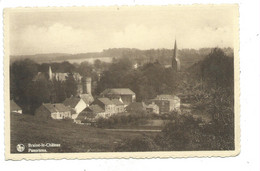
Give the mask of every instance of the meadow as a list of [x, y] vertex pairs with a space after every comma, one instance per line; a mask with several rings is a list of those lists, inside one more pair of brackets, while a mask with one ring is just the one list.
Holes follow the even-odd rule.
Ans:
[[49, 143], [61, 144], [61, 148], [47, 148], [47, 152], [100, 152], [108, 152], [115, 151], [116, 146], [123, 141], [127, 140], [125, 139], [147, 136], [152, 138], [156, 136], [159, 132], [129, 132], [115, 131], [107, 130], [90, 126], [83, 125], [79, 125], [72, 122], [72, 120], [42, 120], [34, 116], [25, 114], [21, 115], [15, 114], [11, 114], [11, 153], [17, 153], [16, 148], [17, 144], [24, 144], [26, 148], [24, 152], [28, 152], [28, 143], [34, 144]]

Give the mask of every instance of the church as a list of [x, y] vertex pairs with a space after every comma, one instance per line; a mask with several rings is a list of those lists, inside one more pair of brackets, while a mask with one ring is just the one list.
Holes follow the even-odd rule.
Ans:
[[180, 61], [178, 57], [178, 54], [177, 43], [175, 39], [174, 49], [173, 52], [172, 63], [171, 67], [175, 70], [173, 71], [179, 72], [180, 70]]

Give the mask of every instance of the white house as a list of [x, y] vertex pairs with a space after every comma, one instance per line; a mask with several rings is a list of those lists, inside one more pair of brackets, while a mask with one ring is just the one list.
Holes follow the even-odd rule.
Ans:
[[50, 104], [52, 103], [44, 103], [38, 108], [37, 108], [35, 112], [35, 116], [44, 118], [61, 119], [71, 118], [71, 112], [69, 107], [67, 107], [60, 103]]
[[64, 102], [62, 103], [66, 106], [71, 108], [72, 110], [72, 119], [73, 119], [77, 118], [78, 114], [84, 110], [88, 105], [89, 104], [86, 104], [82, 98], [76, 97], [69, 97], [71, 98], [66, 98]]

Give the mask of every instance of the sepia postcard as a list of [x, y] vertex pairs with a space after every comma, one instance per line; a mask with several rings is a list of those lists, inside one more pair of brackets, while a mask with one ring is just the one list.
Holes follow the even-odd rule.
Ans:
[[4, 37], [5, 129], [5, 154], [6, 160], [39, 159], [80, 159], [103, 158], [158, 158], [181, 157], [219, 157], [236, 156], [240, 153], [239, 98], [239, 6], [235, 4], [224, 4], [220, 5], [180, 5], [158, 6], [122, 6], [100, 7], [52, 7], [30, 8], [14, 8], [4, 9]]

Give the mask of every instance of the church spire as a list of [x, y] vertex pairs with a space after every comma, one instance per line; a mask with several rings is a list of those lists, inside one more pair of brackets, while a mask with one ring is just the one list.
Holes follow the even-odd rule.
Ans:
[[180, 69], [180, 62], [177, 55], [177, 50], [178, 52], [177, 46], [177, 42], [175, 38], [174, 50], [173, 51], [172, 63], [172, 67], [175, 71], [179, 71]]
[[53, 76], [51, 66], [49, 66], [49, 80], [53, 81], [52, 80]]
[[174, 50], [173, 57], [173, 58], [177, 59], [177, 43], [175, 38]]

